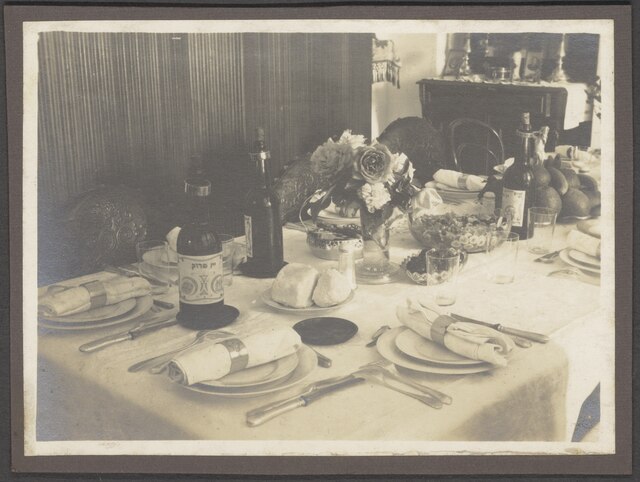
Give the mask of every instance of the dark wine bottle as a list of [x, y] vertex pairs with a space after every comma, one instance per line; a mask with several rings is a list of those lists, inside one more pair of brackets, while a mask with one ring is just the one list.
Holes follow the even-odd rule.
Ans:
[[275, 277], [283, 265], [283, 239], [279, 200], [271, 188], [269, 173], [270, 154], [265, 145], [264, 131], [259, 127], [250, 157], [254, 171], [253, 186], [246, 195], [244, 206], [244, 219], [246, 240], [247, 260], [243, 268], [244, 274], [256, 277]]
[[185, 180], [185, 190], [188, 208], [188, 218], [181, 228], [177, 240], [179, 283], [179, 311], [177, 319], [180, 324], [192, 329], [214, 329], [225, 326], [229, 323], [224, 314], [223, 260], [221, 243], [210, 220], [208, 203], [211, 186], [210, 182], [201, 178], [194, 178]]
[[527, 238], [528, 209], [535, 204], [535, 186], [532, 162], [535, 157], [535, 145], [536, 133], [532, 132], [529, 113], [523, 113], [521, 127], [515, 131], [519, 141], [519, 147], [515, 154], [514, 163], [505, 171], [503, 179], [502, 202], [502, 208], [511, 211], [512, 221], [511, 231], [517, 233], [522, 241]]

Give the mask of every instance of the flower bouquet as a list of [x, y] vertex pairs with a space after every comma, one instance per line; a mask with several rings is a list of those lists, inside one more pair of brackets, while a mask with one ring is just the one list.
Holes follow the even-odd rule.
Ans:
[[421, 189], [413, 183], [414, 167], [404, 154], [392, 154], [385, 145], [377, 142], [367, 143], [363, 135], [354, 135], [347, 129], [337, 141], [330, 139], [315, 150], [310, 159], [313, 170], [320, 174], [331, 175], [331, 187], [316, 194], [315, 198], [309, 205], [311, 217], [315, 220], [320, 212], [333, 202], [339, 214], [346, 217], [354, 217], [359, 211], [363, 241], [363, 258], [357, 267], [358, 276], [362, 281], [379, 282], [388, 282], [397, 267], [389, 262], [389, 233], [391, 224], [410, 208], [412, 199]]

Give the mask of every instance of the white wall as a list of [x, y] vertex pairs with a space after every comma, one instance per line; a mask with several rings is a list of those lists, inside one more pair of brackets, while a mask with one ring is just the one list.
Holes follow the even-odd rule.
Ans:
[[377, 38], [381, 40], [393, 40], [396, 54], [400, 58], [401, 64], [399, 89], [388, 82], [382, 82], [374, 83], [372, 87], [372, 138], [374, 139], [383, 131], [386, 126], [399, 117], [416, 116], [421, 116], [421, 109], [418, 86], [416, 82], [422, 79], [439, 76], [442, 70], [446, 48], [446, 34], [376, 34]]

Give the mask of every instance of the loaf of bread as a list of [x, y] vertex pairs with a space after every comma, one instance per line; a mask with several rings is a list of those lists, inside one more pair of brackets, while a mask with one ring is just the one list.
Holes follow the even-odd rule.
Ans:
[[305, 308], [310, 306], [314, 303], [312, 298], [319, 276], [319, 272], [311, 266], [300, 263], [290, 263], [281, 269], [272, 285], [271, 296], [273, 300], [284, 305], [295, 308]]
[[329, 307], [341, 303], [347, 299], [351, 292], [351, 285], [347, 277], [335, 269], [328, 269], [321, 274], [316, 285], [313, 295], [313, 301], [317, 306], [324, 307]]

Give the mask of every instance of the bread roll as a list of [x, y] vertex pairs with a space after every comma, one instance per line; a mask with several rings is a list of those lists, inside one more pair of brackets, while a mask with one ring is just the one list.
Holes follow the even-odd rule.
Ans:
[[336, 305], [346, 300], [351, 292], [351, 285], [348, 278], [335, 269], [328, 269], [321, 274], [316, 285], [313, 295], [313, 302], [320, 307], [327, 307]]
[[290, 263], [281, 269], [276, 278], [272, 286], [271, 295], [273, 300], [284, 305], [296, 308], [305, 308], [313, 305], [312, 296], [319, 276], [319, 272], [311, 266], [300, 263]]

